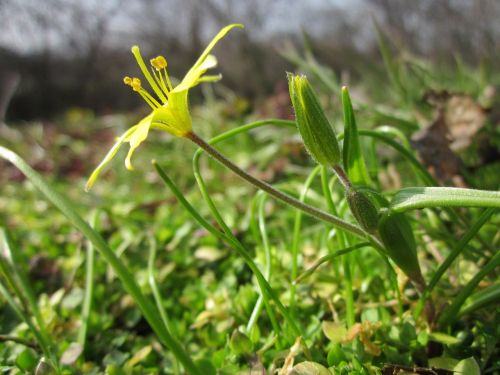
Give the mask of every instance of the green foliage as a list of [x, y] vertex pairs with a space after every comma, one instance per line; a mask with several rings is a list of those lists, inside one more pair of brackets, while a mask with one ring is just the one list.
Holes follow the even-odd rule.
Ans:
[[[287, 369], [293, 373], [368, 374], [435, 366], [473, 374], [493, 372], [498, 366], [498, 251], [498, 192], [481, 191], [483, 178], [470, 169], [468, 179], [476, 190], [441, 188], [411, 146], [410, 138], [432, 111], [417, 99], [428, 83], [447, 87], [430, 65], [404, 59], [391, 50], [386, 36], [381, 36], [394, 90], [380, 90], [387, 79], [379, 78], [374, 98], [384, 98], [384, 107], [361, 102], [352, 88], [355, 113], [347, 89], [341, 90], [334, 73], [319, 65], [310, 53], [299, 65], [324, 85], [306, 88], [316, 116], [301, 115], [311, 125], [329, 118], [334, 125], [341, 123], [338, 113], [344, 109], [343, 164], [355, 190], [346, 190], [326, 167], [315, 167], [302, 151], [292, 120], [252, 121], [223, 100], [193, 109], [193, 121], [200, 125], [200, 136], [219, 135], [208, 142], [235, 163], [307, 207], [326, 209], [303, 212], [275, 200], [272, 195], [257, 191], [186, 143], [159, 137], [143, 144], [134, 164], [147, 166], [131, 173], [117, 167], [104, 176], [91, 195], [82, 194], [85, 177], [105, 151], [99, 140], [105, 122], [120, 134], [124, 121], [122, 116], [77, 124], [70, 130], [61, 128], [50, 138], [36, 123], [5, 135], [1, 144], [18, 151], [37, 171], [2, 147], [2, 155], [12, 159], [32, 180], [25, 180], [9, 162], [0, 167], [0, 217], [4, 230], [1, 243], [0, 308], [0, 370], [18, 372], [112, 374], [183, 373], [192, 365], [190, 373], [231, 374]], [[467, 67], [462, 66], [463, 88], [476, 98], [482, 88]], [[340, 148], [336, 140], [315, 153], [330, 149], [325, 163], [340, 162]], [[439, 307], [436, 320], [428, 322], [421, 316], [430, 301]], [[392, 262], [417, 284], [419, 292], [401, 274], [397, 280]], [[337, 225], [316, 215], [325, 211], [345, 224]], [[60, 210], [48, 203], [34, 188], [41, 189]], [[318, 107], [324, 96], [330, 98], [327, 106]], [[192, 152], [194, 173], [189, 172]], [[47, 147], [40, 158], [40, 144]], [[155, 157], [154, 168], [147, 165]]]

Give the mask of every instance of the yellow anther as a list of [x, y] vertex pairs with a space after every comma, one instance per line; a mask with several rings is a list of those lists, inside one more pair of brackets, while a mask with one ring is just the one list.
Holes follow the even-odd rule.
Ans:
[[134, 77], [132, 78], [127, 76], [123, 78], [124, 85], [125, 84], [131, 86], [134, 91], [140, 91], [142, 88], [141, 82], [139, 78]]
[[159, 71], [166, 68], [167, 66], [167, 61], [162, 55], [158, 56], [157, 57], [150, 60], [151, 65], [158, 71]]
[[131, 81], [130, 85], [134, 91], [140, 91], [142, 89], [141, 82], [139, 78], [134, 77], [134, 78], [131, 79]]

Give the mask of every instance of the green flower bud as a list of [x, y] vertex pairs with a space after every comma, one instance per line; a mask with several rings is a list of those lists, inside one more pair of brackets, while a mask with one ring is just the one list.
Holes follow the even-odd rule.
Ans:
[[288, 74], [289, 90], [292, 103], [295, 113], [297, 126], [307, 150], [316, 161], [320, 164], [334, 166], [340, 163], [340, 148], [333, 129], [327, 119], [322, 109], [318, 99], [306, 77], [290, 74]]
[[423, 280], [417, 256], [416, 244], [412, 229], [410, 224], [404, 213], [395, 213], [391, 211], [387, 211], [381, 217], [378, 224], [378, 229], [380, 236], [388, 255], [405, 274], [414, 282], [421, 284]]
[[346, 196], [348, 204], [352, 213], [356, 219], [363, 229], [370, 233], [374, 233], [377, 229], [379, 217], [377, 208], [372, 202], [367, 195], [353, 187], [346, 192]]

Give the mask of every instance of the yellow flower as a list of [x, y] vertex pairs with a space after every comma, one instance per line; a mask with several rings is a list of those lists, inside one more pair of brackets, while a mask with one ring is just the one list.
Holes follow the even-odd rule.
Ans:
[[147, 138], [149, 129], [156, 129], [165, 131], [178, 137], [185, 137], [191, 132], [192, 122], [188, 105], [188, 90], [202, 82], [213, 82], [220, 79], [222, 75], [205, 75], [207, 70], [213, 68], [217, 65], [217, 58], [210, 54], [217, 42], [221, 39], [234, 27], [244, 27], [239, 24], [232, 24], [223, 28], [212, 40], [192, 67], [178, 85], [173, 87], [167, 72], [167, 60], [162, 56], [158, 56], [150, 60], [152, 74], [148, 69], [142, 57], [138, 46], [133, 46], [131, 50], [143, 74], [154, 93], [154, 96], [142, 87], [141, 79], [134, 77], [125, 77], [123, 82], [140, 95], [152, 109], [151, 113], [129, 129], [119, 137], [114, 145], [99, 165], [93, 172], [87, 182], [84, 190], [89, 191], [102, 169], [116, 154], [122, 144], [128, 142], [130, 146], [125, 162], [127, 169], [132, 170], [131, 157], [138, 146]]

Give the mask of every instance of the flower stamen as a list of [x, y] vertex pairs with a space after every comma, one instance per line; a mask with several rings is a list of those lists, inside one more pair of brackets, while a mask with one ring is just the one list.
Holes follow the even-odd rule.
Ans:
[[158, 71], [162, 71], [161, 70], [166, 68], [167, 66], [167, 60], [162, 56], [160, 55], [150, 60], [151, 65]]
[[147, 80], [153, 90], [161, 101], [163, 103], [167, 103], [167, 98], [153, 77], [148, 70], [141, 55], [140, 50], [138, 46], [133, 46], [131, 50], [143, 74]]
[[[168, 64], [166, 58], [160, 55], [150, 60], [150, 62], [155, 71], [153, 73], [160, 85], [164, 90], [168, 98], [168, 92], [172, 90], [173, 88], [169, 77], [166, 68]], [[162, 72], [164, 73], [165, 78], [163, 77]]]
[[169, 96], [169, 91], [166, 86], [165, 83], [162, 78], [161, 73], [156, 71], [152, 68], [151, 68], [153, 75], [153, 76], [155, 80], [167, 97], [168, 100]]
[[155, 109], [161, 107], [161, 104], [151, 95], [143, 88], [142, 87], [141, 81], [139, 78], [135, 77], [131, 78], [132, 77], [125, 76], [123, 80], [124, 83], [129, 86], [134, 90], [132, 91], [138, 92], [141, 96], [152, 109]]

